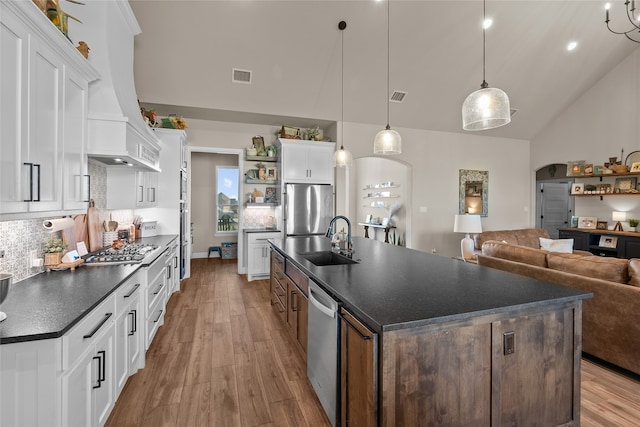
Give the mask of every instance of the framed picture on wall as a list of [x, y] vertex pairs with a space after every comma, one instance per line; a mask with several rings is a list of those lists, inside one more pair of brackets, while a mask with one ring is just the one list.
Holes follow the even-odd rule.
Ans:
[[266, 179], [272, 181], [278, 180], [277, 179], [277, 168], [275, 167], [267, 167], [266, 170]]
[[573, 183], [571, 189], [571, 194], [575, 195], [578, 194], [583, 194], [584, 192], [584, 183]]

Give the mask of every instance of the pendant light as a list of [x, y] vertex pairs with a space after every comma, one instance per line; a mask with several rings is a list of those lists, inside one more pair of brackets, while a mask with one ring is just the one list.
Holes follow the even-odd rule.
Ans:
[[344, 139], [344, 63], [344, 47], [343, 32], [347, 25], [346, 21], [339, 21], [338, 27], [341, 32], [341, 122], [341, 144], [340, 149], [335, 152], [334, 157], [334, 167], [347, 167], [352, 165], [352, 155], [349, 151], [344, 149], [343, 143]]
[[401, 135], [396, 131], [391, 129], [389, 122], [389, 90], [390, 68], [390, 0], [387, 0], [388, 9], [387, 12], [387, 90], [387, 124], [385, 129], [377, 133], [374, 140], [374, 154], [386, 155], [401, 154]]
[[463, 129], [470, 131], [485, 130], [499, 127], [508, 124], [511, 120], [509, 98], [505, 92], [497, 88], [490, 88], [485, 80], [486, 56], [486, 0], [483, 0], [483, 7], [483, 81], [480, 89], [470, 94], [465, 100], [462, 107]]

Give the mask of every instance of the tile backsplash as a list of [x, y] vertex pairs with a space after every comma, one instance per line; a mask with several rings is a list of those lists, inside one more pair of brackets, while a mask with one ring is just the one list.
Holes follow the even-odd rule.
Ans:
[[[0, 251], [4, 251], [5, 255], [0, 260], [0, 272], [12, 274], [14, 283], [40, 273], [44, 271], [44, 267], [31, 268], [30, 252], [36, 250], [38, 259], [43, 257], [45, 243], [50, 239], [52, 234], [44, 229], [42, 225], [44, 219], [57, 218], [54, 216], [44, 214], [42, 218], [23, 220], [0, 221]], [[103, 210], [106, 206], [106, 166], [98, 162], [89, 159], [89, 173], [91, 177], [91, 197], [95, 202], [95, 206]]]

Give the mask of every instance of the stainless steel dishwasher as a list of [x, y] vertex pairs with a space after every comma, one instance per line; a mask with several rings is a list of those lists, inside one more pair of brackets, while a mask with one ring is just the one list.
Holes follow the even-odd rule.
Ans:
[[339, 321], [338, 312], [340, 304], [336, 301], [322, 289], [313, 280], [309, 280], [308, 338], [307, 361], [307, 375], [325, 411], [333, 426], [337, 425], [338, 412], [339, 364]]

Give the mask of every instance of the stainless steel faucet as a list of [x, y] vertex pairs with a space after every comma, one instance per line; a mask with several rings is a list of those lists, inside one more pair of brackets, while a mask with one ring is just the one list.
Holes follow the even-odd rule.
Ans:
[[348, 229], [347, 234], [347, 242], [346, 249], [339, 251], [346, 255], [351, 256], [353, 252], [352, 245], [351, 225], [350, 220], [346, 217], [341, 215], [337, 215], [331, 220], [325, 236], [331, 239], [335, 232], [335, 224], [339, 219], [343, 219], [347, 224]]

